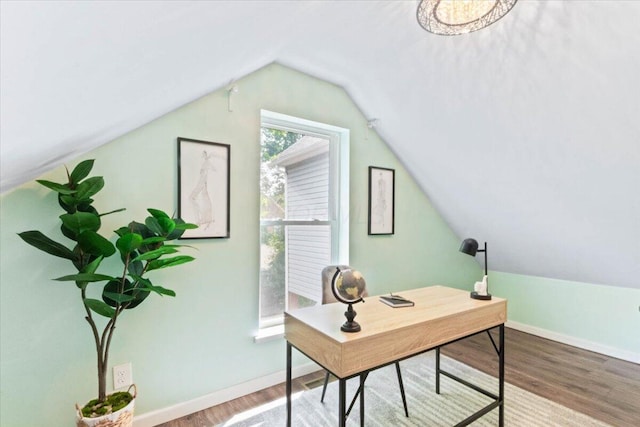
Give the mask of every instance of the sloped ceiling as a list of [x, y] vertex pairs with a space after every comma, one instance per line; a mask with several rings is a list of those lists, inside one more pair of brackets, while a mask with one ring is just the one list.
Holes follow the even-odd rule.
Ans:
[[367, 117], [378, 119], [376, 130], [398, 155], [457, 234], [488, 242], [490, 268], [494, 270], [640, 289], [640, 31], [640, 1], [544, 1], [520, 0], [507, 16], [489, 28], [463, 36], [445, 37], [426, 33], [416, 22], [417, 1], [366, 1], [66, 2], [1, 2], [1, 188], [4, 192], [205, 94], [227, 86], [229, 82], [275, 61], [345, 87]]

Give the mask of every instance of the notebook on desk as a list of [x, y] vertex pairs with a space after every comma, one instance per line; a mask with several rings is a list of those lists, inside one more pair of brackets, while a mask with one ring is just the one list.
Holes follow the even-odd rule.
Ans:
[[388, 305], [392, 307], [406, 307], [415, 306], [414, 302], [398, 295], [391, 295], [387, 296], [380, 296], [379, 298], [381, 302]]

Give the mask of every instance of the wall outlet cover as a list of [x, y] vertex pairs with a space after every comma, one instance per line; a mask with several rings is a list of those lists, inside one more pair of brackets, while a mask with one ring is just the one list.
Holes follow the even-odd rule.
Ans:
[[132, 376], [132, 366], [130, 362], [129, 363], [118, 365], [113, 367], [113, 385], [114, 389], [119, 389], [129, 387], [133, 383]]

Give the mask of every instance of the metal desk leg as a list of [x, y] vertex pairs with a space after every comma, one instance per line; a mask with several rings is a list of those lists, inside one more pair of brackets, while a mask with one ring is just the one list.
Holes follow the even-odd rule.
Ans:
[[504, 427], [504, 379], [505, 347], [505, 327], [503, 323], [499, 329], [499, 399], [500, 403], [499, 410], [499, 427]]
[[435, 376], [436, 386], [436, 393], [440, 395], [440, 347], [436, 347], [436, 367], [435, 371], [436, 377]]
[[409, 417], [408, 410], [403, 382], [400, 367], [399, 362], [394, 363], [396, 367], [396, 371], [399, 383], [403, 405], [406, 417]]
[[291, 344], [287, 340], [286, 360], [287, 358], [286, 377], [286, 394], [287, 416], [287, 422], [286, 426], [291, 427], [291, 409], [292, 404], [291, 399], [292, 387], [291, 383], [292, 373], [292, 348]]
[[346, 427], [346, 416], [345, 412], [346, 408], [346, 380], [341, 378], [339, 380], [339, 427]]
[[367, 375], [363, 373], [360, 376], [360, 423], [361, 427], [365, 427], [365, 410], [364, 385]]

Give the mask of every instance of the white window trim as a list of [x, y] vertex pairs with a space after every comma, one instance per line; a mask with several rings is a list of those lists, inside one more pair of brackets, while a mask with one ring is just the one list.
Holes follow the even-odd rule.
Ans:
[[[267, 127], [327, 138], [330, 142], [330, 185], [329, 192], [330, 204], [329, 221], [314, 221], [313, 225], [330, 224], [332, 232], [331, 238], [332, 244], [331, 264], [349, 264], [349, 173], [350, 133], [348, 129], [261, 109], [261, 127]], [[254, 337], [255, 343], [270, 339], [271, 335], [283, 334], [283, 330], [277, 328], [281, 326], [284, 319], [280, 320], [273, 318], [260, 324], [258, 334]], [[288, 223], [300, 223], [300, 221], [290, 221], [284, 220], [277, 223], [284, 225]], [[340, 203], [336, 207], [336, 200]]]
[[254, 336], [254, 343], [262, 343], [276, 340], [284, 337], [284, 323], [279, 324], [274, 326], [264, 327], [260, 328]]

